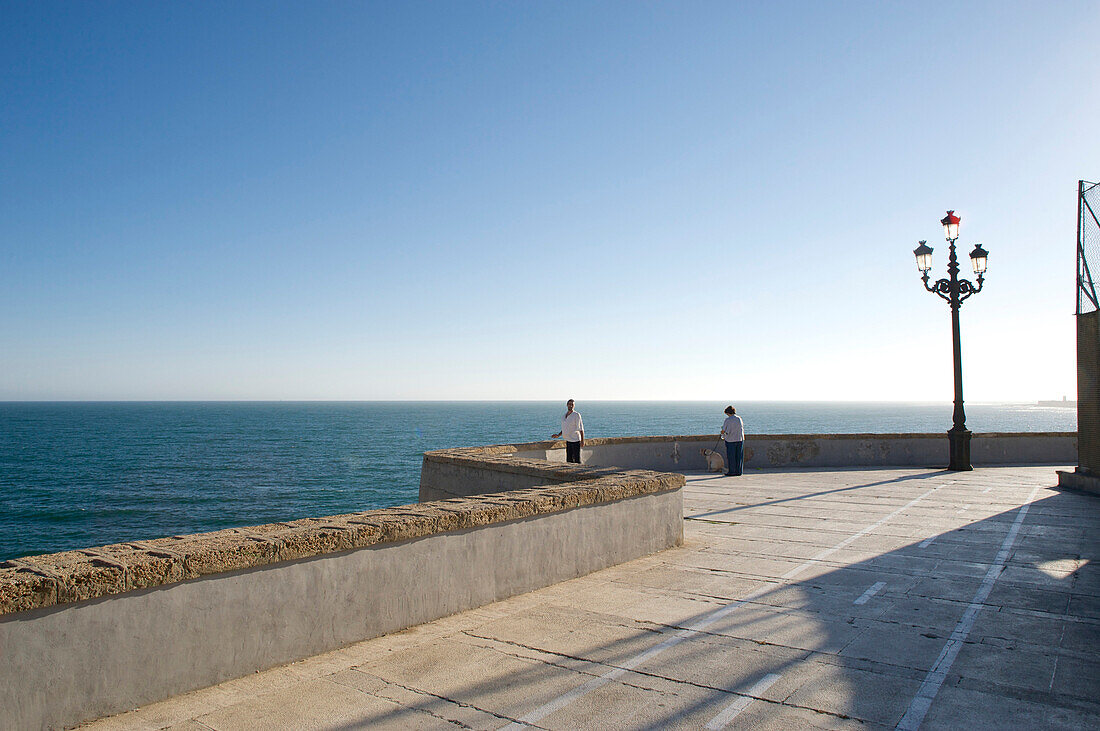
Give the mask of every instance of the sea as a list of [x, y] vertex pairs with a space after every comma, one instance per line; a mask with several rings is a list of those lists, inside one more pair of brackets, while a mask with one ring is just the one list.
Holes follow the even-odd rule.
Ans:
[[[544, 440], [559, 429], [564, 402], [0, 402], [0, 560], [106, 544], [416, 503], [422, 453], [431, 449]], [[951, 425], [951, 403], [758, 402], [737, 402], [750, 441], [753, 434], [945, 432]], [[724, 402], [578, 402], [588, 437], [717, 434], [723, 419]], [[974, 432], [1076, 431], [1076, 409], [1022, 404], [974, 404], [966, 405], [968, 427]]]

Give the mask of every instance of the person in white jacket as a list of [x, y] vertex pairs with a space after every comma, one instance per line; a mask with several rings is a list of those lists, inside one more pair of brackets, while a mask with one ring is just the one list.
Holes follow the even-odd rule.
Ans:
[[721, 436], [725, 443], [727, 458], [727, 469], [726, 476], [741, 476], [743, 472], [743, 458], [744, 430], [743, 423], [740, 417], [736, 415], [736, 409], [731, 405], [724, 410], [727, 415], [721, 430]]
[[566, 462], [581, 463], [580, 452], [584, 442], [584, 428], [580, 413], [574, 410], [574, 400], [570, 398], [567, 402], [567, 412], [562, 418], [560, 431], [552, 435], [552, 438], [564, 438], [566, 445]]

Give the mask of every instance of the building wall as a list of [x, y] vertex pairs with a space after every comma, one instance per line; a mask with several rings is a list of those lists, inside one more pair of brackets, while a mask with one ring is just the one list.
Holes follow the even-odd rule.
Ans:
[[1076, 316], [1077, 330], [1078, 421], [1079, 447], [1079, 469], [1085, 476], [1100, 477], [1100, 310]]

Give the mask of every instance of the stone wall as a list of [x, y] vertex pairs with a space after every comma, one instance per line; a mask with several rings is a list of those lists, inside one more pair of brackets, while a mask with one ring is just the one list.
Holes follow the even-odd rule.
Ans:
[[[934, 434], [824, 434], [748, 435], [745, 444], [745, 469], [780, 469], [810, 467], [909, 466], [942, 467], [948, 463], [948, 446], [946, 433]], [[587, 439], [581, 453], [584, 466], [601, 467], [619, 465], [659, 471], [699, 471], [707, 469], [701, 450], [717, 448], [724, 453], [724, 447], [717, 443], [718, 435], [667, 436]], [[1077, 433], [979, 433], [972, 436], [972, 460], [975, 466], [1005, 464], [1074, 464], [1077, 460]], [[546, 459], [552, 462], [564, 462], [564, 443], [546, 441], [496, 448], [520, 458]], [[422, 472], [422, 497], [424, 492]]]
[[492, 494], [188, 536], [178, 536], [26, 558], [0, 563], [0, 728], [62, 728], [542, 587], [675, 545], [682, 541], [682, 475], [633, 470], [595, 469], [511, 458], [505, 470], [490, 450], [458, 450], [434, 455], [443, 464], [450, 457], [486, 480], [483, 488]]

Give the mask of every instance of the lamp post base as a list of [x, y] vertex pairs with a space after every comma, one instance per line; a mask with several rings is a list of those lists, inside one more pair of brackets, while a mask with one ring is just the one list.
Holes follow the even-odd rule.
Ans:
[[949, 463], [948, 470], [957, 471], [969, 471], [973, 469], [970, 459], [970, 440], [972, 432], [966, 429], [957, 429], [953, 428], [947, 432], [949, 440]]

